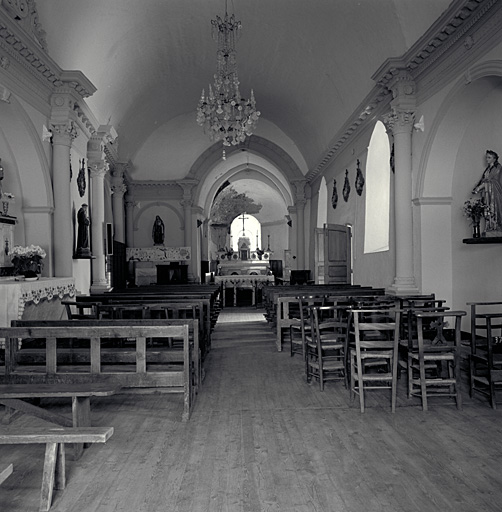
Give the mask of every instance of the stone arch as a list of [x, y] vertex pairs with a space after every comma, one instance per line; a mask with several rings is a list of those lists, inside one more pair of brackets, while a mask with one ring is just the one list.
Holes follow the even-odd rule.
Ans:
[[[472, 176], [465, 174], [471, 172], [472, 162], [466, 170], [459, 163], [459, 155], [465, 154], [465, 138], [473, 125], [481, 125], [479, 110], [491, 94], [502, 90], [502, 61], [494, 60], [480, 63], [467, 70], [462, 77], [453, 84], [440, 105], [431, 123], [418, 167], [414, 191], [414, 203], [417, 207], [414, 220], [417, 226], [415, 260], [423, 294], [434, 292], [456, 307], [461, 308], [478, 292], [477, 284], [484, 281], [492, 283], [489, 292], [484, 291], [484, 300], [497, 300], [488, 294], [500, 287], [500, 278], [491, 271], [491, 266], [493, 247], [488, 246], [484, 251], [467, 250], [461, 244], [462, 238], [468, 237], [468, 224], [463, 218], [461, 208], [463, 201], [467, 199], [474, 183], [482, 173], [482, 161]], [[453, 278], [457, 275], [465, 275], [461, 283]], [[480, 155], [487, 149], [484, 145], [479, 148]], [[479, 138], [472, 147], [481, 144]]]
[[21, 208], [49, 207], [53, 209], [54, 204], [50, 166], [42, 140], [41, 136], [24, 108], [14, 95], [10, 95], [6, 101], [0, 101], [0, 116], [2, 120], [2, 126], [0, 130], [5, 142], [7, 155], [2, 154], [2, 159], [6, 173], [11, 172], [15, 177], [15, 188], [19, 188], [18, 193], [18, 199], [23, 201]]
[[[276, 144], [264, 138], [252, 134], [243, 144], [235, 147], [225, 148], [226, 152], [227, 158], [236, 152], [244, 149], [259, 155], [271, 162], [284, 176], [292, 189], [294, 181], [306, 180], [299, 167], [289, 154]], [[200, 191], [207, 175], [217, 164], [222, 159], [222, 147], [221, 143], [216, 143], [202, 153], [192, 166], [186, 178], [197, 180], [199, 184], [194, 192], [195, 203], [199, 199]]]
[[[434, 118], [420, 160], [414, 197], [451, 197], [456, 153], [465, 130], [472, 117], [476, 115], [477, 101], [494, 88], [493, 80], [498, 81], [502, 84], [502, 61], [487, 61], [474, 66], [466, 72], [462, 78], [456, 82], [443, 102]], [[459, 104], [463, 108], [453, 108]], [[441, 168], [441, 172], [436, 171]]]
[[[216, 193], [222, 184], [226, 181], [234, 177], [238, 177], [241, 173], [250, 171], [252, 172], [251, 176], [267, 184], [273, 189], [277, 190], [283, 198], [286, 206], [293, 206], [293, 197], [290, 190], [288, 190], [276, 179], [270, 171], [254, 164], [250, 163], [251, 164], [240, 164], [232, 168], [220, 176], [213, 182], [203, 201], [202, 207], [204, 211], [209, 212]], [[198, 199], [202, 200], [199, 190], [199, 195]]]

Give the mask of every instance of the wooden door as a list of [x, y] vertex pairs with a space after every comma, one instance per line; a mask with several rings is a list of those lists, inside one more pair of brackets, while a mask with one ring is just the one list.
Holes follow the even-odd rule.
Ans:
[[324, 228], [315, 228], [315, 252], [314, 256], [315, 266], [315, 272], [314, 278], [316, 284], [324, 284]]
[[341, 225], [329, 224], [324, 224], [324, 284], [331, 284], [335, 283], [346, 284], [351, 284], [351, 231], [349, 227]]

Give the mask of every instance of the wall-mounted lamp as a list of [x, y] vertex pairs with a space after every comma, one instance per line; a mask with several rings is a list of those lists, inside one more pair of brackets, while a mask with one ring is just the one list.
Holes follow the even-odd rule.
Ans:
[[197, 219], [197, 228], [200, 228], [202, 225], [203, 223], [204, 222], [199, 219]]
[[287, 221], [287, 225], [290, 227], [292, 227], [292, 220], [290, 216], [288, 215], [285, 216], [285, 217]]

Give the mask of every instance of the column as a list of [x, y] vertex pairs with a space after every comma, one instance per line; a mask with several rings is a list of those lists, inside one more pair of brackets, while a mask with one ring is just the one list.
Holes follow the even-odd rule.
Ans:
[[[53, 175], [54, 213], [53, 223], [54, 235], [53, 239], [54, 247], [54, 276], [59, 277], [71, 277], [73, 273], [73, 234], [70, 183], [70, 151], [73, 140], [77, 137], [77, 128], [71, 120], [60, 123], [52, 123], [51, 127], [53, 135], [52, 167]], [[63, 98], [58, 97], [58, 101]]]
[[296, 245], [297, 269], [305, 269], [305, 230], [304, 215], [306, 202], [305, 189], [307, 182], [306, 180], [293, 180], [292, 182], [296, 190], [295, 202], [296, 212], [296, 221], [293, 226], [296, 232]]
[[116, 168], [112, 172], [112, 184], [111, 188], [113, 193], [112, 204], [114, 224], [114, 240], [125, 244], [125, 230], [124, 207], [124, 195], [127, 191], [127, 188], [124, 182], [124, 171], [127, 164], [117, 164]]
[[297, 210], [296, 206], [288, 206], [289, 220], [287, 226], [288, 226], [289, 240], [289, 248], [291, 252], [291, 256], [292, 260], [291, 268], [292, 270], [299, 269], [298, 264], [298, 254], [299, 244], [297, 228], [298, 224], [297, 214]]
[[412, 189], [412, 136], [416, 103], [415, 96], [415, 85], [408, 72], [402, 71], [396, 75], [390, 87], [394, 98], [391, 103], [391, 112], [384, 117], [385, 124], [392, 132], [394, 139], [395, 182], [394, 192], [395, 232], [395, 248], [396, 270], [394, 281], [388, 292], [398, 295], [417, 294], [418, 290], [414, 276], [413, 253]]
[[184, 245], [191, 248], [191, 258], [188, 263], [188, 278], [189, 282], [193, 282], [198, 275], [200, 280], [200, 264], [197, 258], [197, 252], [198, 241], [193, 239], [193, 233], [197, 233], [193, 225], [194, 224], [192, 212], [193, 202], [192, 190], [198, 181], [188, 179], [179, 181], [179, 183], [183, 190], [183, 199], [180, 204], [183, 208], [184, 216]]
[[105, 230], [104, 221], [105, 213], [104, 190], [104, 179], [108, 169], [108, 164], [104, 162], [98, 163], [93, 162], [89, 164], [90, 170], [91, 192], [91, 244], [93, 257], [92, 262], [92, 277], [91, 292], [97, 292], [106, 291], [111, 288], [106, 276], [106, 260], [104, 240], [105, 238]]
[[297, 235], [297, 269], [305, 269], [305, 238], [304, 217], [304, 213], [306, 201], [304, 200], [297, 200], [296, 204], [297, 222], [297, 227], [296, 231]]
[[126, 246], [130, 248], [134, 247], [134, 209], [137, 205], [137, 203], [133, 201], [130, 197], [126, 197], [125, 203], [126, 223]]

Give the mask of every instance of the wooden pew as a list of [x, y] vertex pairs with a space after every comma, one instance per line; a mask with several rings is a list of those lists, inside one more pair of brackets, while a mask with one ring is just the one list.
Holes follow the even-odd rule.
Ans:
[[208, 302], [204, 300], [187, 299], [174, 301], [168, 300], [141, 300], [134, 303], [121, 300], [113, 300], [108, 304], [102, 305], [100, 311], [102, 317], [115, 318], [134, 318], [153, 319], [157, 318], [174, 319], [195, 319], [199, 320], [199, 343], [201, 350], [202, 359], [204, 359], [210, 350], [211, 344], [211, 320], [209, 314]]
[[50, 509], [54, 489], [63, 490], [66, 485], [65, 443], [104, 443], [112, 436], [114, 431], [113, 427], [89, 427], [69, 428], [59, 427], [53, 428], [49, 427], [28, 427], [16, 429], [12, 431], [0, 430], [0, 444], [46, 444], [39, 510], [45, 512]]
[[103, 308], [110, 304], [127, 304], [136, 305], [154, 303], [159, 303], [180, 304], [192, 302], [201, 302], [203, 313], [201, 319], [201, 326], [204, 330], [204, 336], [201, 340], [202, 352], [204, 358], [209, 351], [211, 344], [211, 332], [216, 320], [212, 312], [215, 307], [212, 301], [212, 293], [206, 291], [198, 293], [172, 294], [156, 294], [152, 293], [148, 294], [115, 294], [109, 293], [98, 295], [88, 296], [80, 295], [75, 298], [75, 302], [79, 305], [85, 304], [90, 302], [95, 303], [99, 303], [98, 309], [102, 317]]
[[[194, 374], [198, 375], [199, 370], [194, 343], [190, 341], [189, 330], [191, 321], [194, 335], [198, 330], [198, 320], [148, 320], [146, 324], [140, 320], [105, 321], [101, 320], [79, 320], [75, 321], [34, 321], [38, 326], [15, 326], [8, 328], [0, 328], [0, 337], [6, 338], [6, 381], [10, 383], [35, 382], [101, 382], [105, 380], [127, 387], [138, 388], [169, 388], [169, 391], [183, 394], [183, 421], [189, 419], [195, 400]], [[176, 355], [182, 359], [182, 364], [173, 363], [172, 359], [162, 357], [147, 368], [147, 338], [156, 338], [161, 339], [172, 338], [181, 340], [183, 349]], [[71, 339], [87, 344], [88, 363], [84, 365], [69, 365], [63, 368], [58, 368], [58, 339], [61, 343], [67, 343]], [[45, 346], [45, 366], [19, 366], [18, 339], [25, 340], [37, 340]], [[120, 339], [133, 340], [135, 348], [121, 360], [122, 355], [118, 349], [114, 358], [109, 358], [107, 362], [102, 360], [102, 346], [105, 342], [113, 349]], [[171, 358], [175, 352], [170, 351]]]
[[[203, 373], [200, 343], [200, 323], [198, 319], [102, 319], [98, 321], [89, 319], [87, 320], [19, 320], [11, 322], [13, 327], [55, 327], [80, 325], [81, 326], [128, 326], [149, 325], [164, 326], [175, 325], [179, 326], [188, 325], [189, 329], [189, 342], [193, 348], [192, 352], [193, 360], [193, 380], [192, 384], [194, 393], [197, 394], [203, 380]], [[147, 363], [175, 363], [180, 364], [184, 363], [183, 343], [166, 353], [159, 353], [154, 349], [147, 352]], [[57, 350], [58, 365], [83, 364], [90, 364], [90, 352], [83, 349], [72, 347], [69, 354], [62, 349]], [[115, 352], [108, 353], [106, 348], [101, 347], [100, 357], [103, 364], [132, 363], [136, 360], [136, 353], [125, 347], [119, 353]], [[29, 364], [46, 363], [45, 355], [38, 353], [25, 357], [30, 359]], [[116, 342], [123, 347], [122, 342]]]
[[[25, 413], [60, 426], [71, 427], [91, 427], [90, 397], [98, 397], [110, 396], [121, 390], [119, 385], [108, 383], [56, 384], [41, 384], [10, 384], [0, 385], [0, 403], [6, 407], [2, 423], [7, 425], [18, 414]], [[25, 400], [47, 398], [66, 398], [72, 399], [72, 418], [58, 414], [33, 404]], [[74, 449], [74, 459], [76, 460], [82, 455], [83, 444], [75, 444]]]
[[275, 287], [269, 287], [265, 289], [264, 303], [265, 315], [268, 321], [274, 323], [277, 316], [277, 301], [279, 297], [293, 297], [301, 295], [309, 295], [322, 294], [326, 295], [333, 294], [346, 294], [344, 295], [367, 294], [381, 295], [385, 294], [385, 289], [375, 289], [371, 287], [364, 287], [357, 285], [348, 285], [330, 284], [328, 285], [291, 285]]

